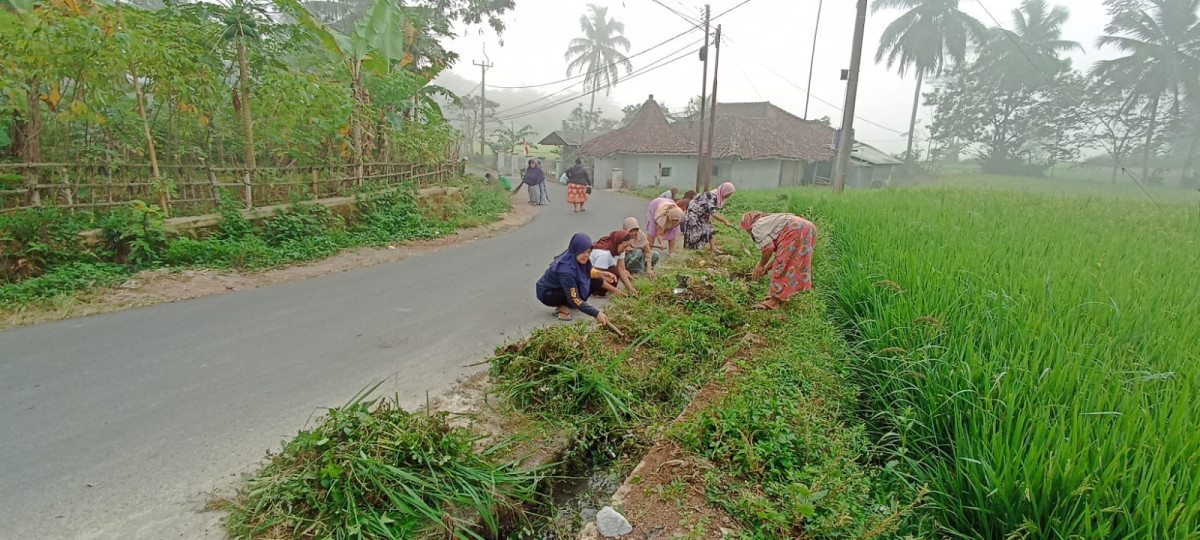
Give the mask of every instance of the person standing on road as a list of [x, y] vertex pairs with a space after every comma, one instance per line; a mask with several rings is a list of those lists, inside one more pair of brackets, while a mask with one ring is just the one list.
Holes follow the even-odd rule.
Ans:
[[673, 256], [676, 251], [676, 242], [684, 214], [674, 201], [668, 198], [659, 198], [650, 202], [648, 207], [647, 226], [647, 233], [651, 244], [655, 247], [661, 247], [659, 241], [663, 240], [668, 248], [668, 256]]
[[528, 166], [523, 175], [522, 181], [527, 187], [530, 205], [538, 205], [549, 204], [550, 201], [547, 188], [545, 184], [545, 176], [544, 171], [539, 165], [536, 159], [529, 159]]
[[624, 220], [623, 227], [629, 235], [630, 249], [626, 257], [625, 264], [629, 272], [635, 274], [645, 273], [650, 279], [655, 279], [654, 265], [658, 263], [660, 257], [659, 252], [651, 248], [649, 236], [641, 228], [637, 218], [629, 217]]
[[579, 212], [586, 211], [585, 205], [591, 191], [592, 181], [587, 171], [582, 165], [582, 160], [577, 158], [573, 167], [569, 168], [566, 172], [568, 180], [568, 187], [567, 202], [574, 206], [574, 212]]
[[733, 225], [716, 211], [723, 209], [728, 199], [737, 190], [731, 182], [725, 182], [716, 189], [698, 195], [689, 203], [683, 225], [685, 249], [696, 250], [707, 244], [715, 255], [719, 253], [714, 242], [715, 230], [712, 224], [712, 219], [729, 226]]
[[768, 299], [756, 305], [755, 309], [776, 310], [797, 292], [812, 290], [812, 256], [817, 236], [817, 228], [812, 222], [792, 214], [766, 214], [754, 210], [744, 215], [739, 227], [748, 232], [761, 251], [761, 257], [752, 274], [755, 280], [767, 274], [767, 266], [773, 255], [774, 261], [770, 268], [771, 279]]
[[604, 313], [586, 302], [590, 293], [592, 278], [600, 278], [612, 283], [616, 283], [616, 276], [608, 272], [597, 270], [592, 267], [590, 260], [593, 244], [589, 236], [580, 232], [573, 236], [567, 250], [554, 259], [550, 266], [536, 284], [536, 293], [538, 300], [547, 306], [555, 308], [555, 315], [561, 321], [572, 321], [570, 310], [577, 309], [595, 318], [600, 324], [610, 325], [608, 318]]

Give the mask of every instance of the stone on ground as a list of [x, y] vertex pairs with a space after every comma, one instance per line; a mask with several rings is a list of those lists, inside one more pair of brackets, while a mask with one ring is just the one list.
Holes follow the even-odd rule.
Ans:
[[606, 538], [613, 538], [618, 537], [632, 533], [633, 527], [626, 518], [611, 507], [607, 506], [599, 511], [596, 515], [596, 522], [599, 533]]

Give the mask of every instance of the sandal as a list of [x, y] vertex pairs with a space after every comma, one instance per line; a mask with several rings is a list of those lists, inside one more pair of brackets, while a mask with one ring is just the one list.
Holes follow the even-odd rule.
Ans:
[[563, 322], [568, 322], [572, 321], [572, 317], [570, 313], [556, 312], [554, 313], [557, 320]]

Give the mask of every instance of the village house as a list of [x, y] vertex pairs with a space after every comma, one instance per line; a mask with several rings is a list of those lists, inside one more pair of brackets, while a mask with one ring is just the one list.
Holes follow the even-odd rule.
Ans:
[[[829, 164], [834, 154], [831, 148], [835, 130], [821, 123], [803, 120], [770, 103], [718, 103], [711, 185], [733, 180], [740, 189], [762, 189], [813, 184], [817, 177], [829, 175]], [[675, 186], [688, 190], [695, 187], [698, 163], [697, 157], [700, 122], [698, 116], [687, 117], [669, 124], [660, 105], [650, 96], [629, 125], [586, 142], [581, 149], [583, 155], [594, 158], [598, 185], [617, 186], [623, 184], [630, 188]]]

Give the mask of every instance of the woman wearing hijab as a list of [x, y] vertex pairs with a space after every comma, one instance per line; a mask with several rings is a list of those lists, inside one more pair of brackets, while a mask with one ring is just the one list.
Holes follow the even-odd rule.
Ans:
[[770, 269], [771, 279], [768, 299], [756, 305], [755, 309], [776, 310], [797, 292], [812, 290], [812, 255], [817, 236], [817, 227], [808, 220], [786, 213], [770, 214], [754, 211], [744, 215], [740, 227], [749, 233], [763, 255], [752, 273], [755, 280], [767, 274], [767, 265], [774, 259]]
[[545, 184], [545, 176], [544, 171], [539, 165], [536, 159], [530, 159], [522, 180], [527, 187], [530, 205], [539, 205], [548, 204], [550, 201], [547, 188]]
[[537, 299], [546, 306], [555, 308], [555, 313], [558, 319], [564, 321], [571, 321], [570, 309], [577, 309], [595, 318], [601, 324], [609, 324], [607, 316], [602, 312], [586, 302], [590, 294], [592, 278], [600, 278], [614, 283], [617, 278], [610, 273], [594, 269], [589, 261], [593, 245], [589, 236], [579, 232], [571, 239], [568, 249], [557, 257], [536, 284]]
[[628, 232], [622, 229], [614, 231], [607, 236], [603, 237], [594, 244], [590, 259], [593, 268], [607, 272], [616, 276], [619, 283], [625, 286], [624, 292], [617, 287], [618, 283], [609, 283], [602, 279], [593, 278], [591, 288], [597, 296], [605, 296], [609, 293], [619, 296], [636, 293], [632, 285], [630, 274], [626, 267], [626, 255], [630, 248], [630, 241]]
[[634, 217], [629, 217], [624, 220], [623, 229], [629, 234], [630, 248], [625, 259], [625, 267], [631, 273], [636, 274], [645, 273], [651, 280], [656, 278], [653, 267], [659, 262], [659, 252], [651, 248], [649, 236], [640, 227], [638, 220]]
[[725, 182], [716, 189], [711, 191], [702, 193], [693, 198], [689, 204], [683, 224], [685, 248], [696, 250], [707, 244], [714, 254], [719, 253], [714, 243], [715, 231], [711, 222], [715, 220], [729, 226], [733, 226], [727, 219], [717, 214], [718, 210], [723, 209], [728, 199], [737, 190], [731, 182]]
[[684, 217], [684, 213], [676, 204], [674, 200], [667, 198], [657, 198], [650, 202], [648, 207], [647, 232], [651, 244], [657, 247], [660, 240], [665, 241], [668, 247], [668, 256], [674, 255], [676, 250], [676, 240], [679, 233], [679, 229]]

